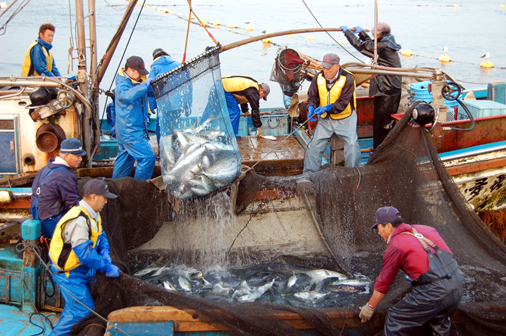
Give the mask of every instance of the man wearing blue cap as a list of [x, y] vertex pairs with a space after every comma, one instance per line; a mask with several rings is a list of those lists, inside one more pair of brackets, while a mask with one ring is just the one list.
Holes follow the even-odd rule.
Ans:
[[360, 148], [358, 142], [356, 104], [354, 75], [339, 66], [340, 59], [337, 54], [329, 53], [324, 56], [321, 64], [323, 71], [317, 74], [313, 79], [308, 90], [308, 120], [315, 122], [318, 115], [318, 124], [304, 161], [304, 172], [315, 172], [321, 167], [323, 154], [330, 138], [335, 134], [343, 140], [345, 144], [344, 149], [345, 167], [357, 167], [360, 159]]
[[64, 140], [61, 144], [60, 155], [53, 159], [49, 159], [48, 164], [39, 171], [32, 184], [31, 209], [32, 217], [41, 221], [42, 234], [48, 238], [52, 237], [55, 226], [61, 218], [70, 208], [79, 203], [78, 186], [77, 178], [73, 170], [78, 168], [82, 161], [82, 157], [88, 153], [83, 148], [79, 140], [75, 138], [70, 138]]
[[399, 211], [393, 207], [387, 206], [378, 209], [376, 213], [376, 222], [370, 229], [377, 229], [380, 236], [388, 243], [383, 260], [383, 266], [374, 286], [374, 291], [367, 304], [362, 307], [359, 316], [363, 322], [370, 320], [376, 307], [388, 291], [400, 267], [407, 275], [407, 279], [413, 290], [388, 311], [384, 326], [384, 335], [406, 335], [415, 328], [428, 323], [434, 335], [450, 335], [450, 318], [457, 309], [463, 294], [463, 276], [450, 249], [434, 227], [423, 225], [411, 225], [404, 223]]

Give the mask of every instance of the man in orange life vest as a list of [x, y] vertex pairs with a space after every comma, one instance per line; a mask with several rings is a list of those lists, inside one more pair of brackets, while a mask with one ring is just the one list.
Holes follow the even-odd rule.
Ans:
[[61, 77], [59, 70], [56, 67], [53, 55], [50, 50], [52, 49], [52, 45], [55, 29], [54, 25], [48, 23], [40, 26], [39, 31], [39, 38], [31, 44], [27, 51], [23, 62], [21, 74], [23, 76], [39, 76], [43, 75], [51, 77]]

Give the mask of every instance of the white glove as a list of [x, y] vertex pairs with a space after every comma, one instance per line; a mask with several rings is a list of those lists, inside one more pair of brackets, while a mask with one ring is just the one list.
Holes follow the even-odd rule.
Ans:
[[375, 309], [372, 308], [367, 304], [359, 308], [362, 310], [360, 311], [359, 316], [361, 318], [361, 322], [363, 323], [368, 321], [372, 318]]

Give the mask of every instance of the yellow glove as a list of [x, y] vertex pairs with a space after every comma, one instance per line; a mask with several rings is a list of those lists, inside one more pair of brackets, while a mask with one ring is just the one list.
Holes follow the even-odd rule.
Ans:
[[374, 313], [374, 309], [368, 306], [368, 304], [367, 304], [359, 308], [362, 310], [360, 311], [359, 316], [361, 318], [361, 322], [363, 323], [369, 321], [372, 317]]
[[263, 131], [261, 127], [258, 127], [257, 130], [257, 137], [262, 137], [264, 135]]

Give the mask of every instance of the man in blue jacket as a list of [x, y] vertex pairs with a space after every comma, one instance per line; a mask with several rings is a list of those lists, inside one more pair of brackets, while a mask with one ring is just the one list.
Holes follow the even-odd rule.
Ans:
[[39, 76], [43, 75], [51, 77], [57, 77], [61, 76], [59, 71], [56, 67], [53, 55], [50, 50], [52, 49], [52, 45], [55, 29], [54, 25], [48, 23], [40, 26], [39, 33], [39, 38], [31, 44], [27, 51], [23, 62], [21, 74], [23, 76]]
[[[175, 61], [170, 55], [161, 48], [158, 48], [153, 51], [153, 60], [148, 78], [150, 81], [180, 66], [180, 63]], [[148, 94], [149, 100], [149, 105], [152, 112], [156, 112], [157, 116], [156, 125], [156, 134], [157, 138], [158, 148], [160, 148], [160, 121], [158, 113], [156, 100], [154, 95], [154, 91], [151, 87]]]
[[136, 160], [137, 164], [134, 177], [139, 180], [147, 180], [151, 178], [154, 170], [155, 162], [155, 154], [149, 142], [148, 124], [149, 120], [148, 105], [148, 91], [150, 88], [151, 79], [145, 77], [149, 73], [145, 68], [142, 58], [137, 56], [132, 56], [126, 60], [125, 68], [121, 69], [116, 77], [115, 102], [116, 121], [115, 126], [119, 149], [118, 155], [115, 161], [113, 173], [114, 179], [130, 176]]
[[78, 186], [77, 178], [73, 170], [78, 168], [82, 160], [82, 156], [88, 154], [83, 149], [79, 140], [75, 138], [70, 138], [64, 140], [61, 144], [60, 155], [53, 159], [49, 159], [48, 164], [39, 171], [32, 184], [31, 209], [32, 217], [41, 221], [42, 234], [48, 238], [52, 238], [55, 227], [58, 222], [68, 210], [79, 203]]
[[54, 237], [51, 242], [49, 253], [51, 261], [51, 270], [54, 281], [60, 286], [62, 294], [65, 300], [65, 306], [57, 324], [51, 333], [52, 336], [69, 334], [72, 326], [87, 315], [95, 305], [90, 292], [90, 284], [97, 271], [103, 273], [108, 277], [120, 277], [118, 267], [112, 264], [109, 242], [106, 234], [102, 227], [100, 212], [110, 199], [116, 199], [117, 195], [110, 193], [107, 184], [101, 180], [95, 179], [87, 182], [83, 187], [84, 198], [66, 214], [58, 223], [56, 227]]

